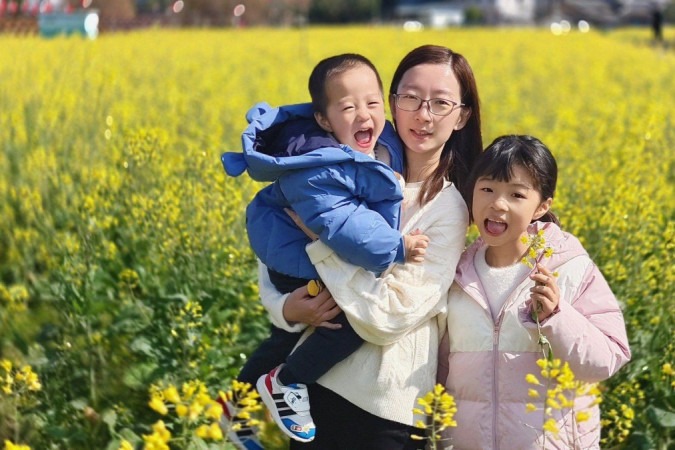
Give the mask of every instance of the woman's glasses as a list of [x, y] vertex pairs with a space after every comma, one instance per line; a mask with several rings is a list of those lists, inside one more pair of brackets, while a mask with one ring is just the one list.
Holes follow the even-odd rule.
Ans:
[[452, 113], [457, 108], [465, 105], [451, 100], [440, 98], [434, 98], [426, 100], [414, 95], [408, 94], [393, 94], [396, 106], [402, 110], [412, 112], [417, 111], [426, 103], [428, 109], [431, 114], [442, 116], [446, 116]]

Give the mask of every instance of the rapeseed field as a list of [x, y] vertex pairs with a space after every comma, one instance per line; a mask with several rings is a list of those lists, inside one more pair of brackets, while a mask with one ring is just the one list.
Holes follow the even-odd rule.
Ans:
[[[652, 45], [648, 29], [578, 32], [557, 36], [544, 29], [455, 29], [413, 32], [388, 27], [310, 28], [299, 29], [154, 30], [102, 35], [96, 40], [0, 36], [0, 436], [5, 448], [72, 449], [164, 448], [229, 448], [212, 424], [217, 417], [211, 400], [228, 389], [244, 358], [267, 333], [267, 319], [258, 300], [254, 258], [247, 244], [243, 209], [260, 185], [246, 177], [226, 178], [219, 160], [221, 152], [239, 149], [245, 110], [259, 100], [275, 105], [308, 101], [307, 78], [314, 64], [324, 57], [341, 52], [359, 52], [373, 60], [387, 86], [399, 59], [412, 48], [427, 43], [445, 45], [467, 57], [477, 75], [486, 144], [501, 134], [532, 134], [543, 140], [554, 152], [561, 170], [554, 209], [565, 229], [580, 237], [622, 303], [634, 358], [618, 375], [600, 386], [603, 415], [603, 449], [664, 449], [675, 442], [675, 325], [673, 320], [675, 283], [675, 50]], [[270, 432], [268, 448], [285, 448], [284, 440]]]

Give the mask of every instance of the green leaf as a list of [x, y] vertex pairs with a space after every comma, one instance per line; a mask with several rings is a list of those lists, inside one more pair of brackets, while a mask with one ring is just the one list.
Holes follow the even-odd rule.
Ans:
[[150, 378], [150, 374], [154, 371], [157, 366], [153, 363], [144, 363], [142, 364], [136, 364], [130, 367], [124, 375], [123, 381], [126, 386], [133, 389], [144, 389]]
[[675, 427], [675, 412], [669, 411], [655, 407], [649, 406], [647, 409], [647, 415], [652, 423], [661, 427], [666, 428], [671, 428]]

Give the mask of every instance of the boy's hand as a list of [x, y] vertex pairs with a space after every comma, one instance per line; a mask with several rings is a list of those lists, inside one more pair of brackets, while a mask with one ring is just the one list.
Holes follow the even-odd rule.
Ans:
[[557, 310], [560, 299], [560, 292], [556, 281], [556, 277], [547, 268], [540, 264], [537, 264], [537, 272], [533, 273], [530, 277], [535, 282], [535, 286], [530, 289], [532, 306], [538, 313], [538, 318], [540, 322], [552, 315]]
[[419, 263], [423, 262], [430, 239], [425, 235], [422, 234], [421, 230], [417, 229], [408, 235], [404, 235], [405, 259], [406, 263]]

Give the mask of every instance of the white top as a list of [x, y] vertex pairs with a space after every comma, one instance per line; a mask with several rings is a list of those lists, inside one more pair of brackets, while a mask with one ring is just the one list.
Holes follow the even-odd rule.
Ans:
[[484, 288], [492, 316], [495, 323], [509, 295], [526, 276], [532, 270], [527, 266], [520, 262], [504, 267], [493, 267], [488, 264], [486, 260], [486, 251], [487, 247], [481, 247], [476, 253], [474, 257], [474, 264], [480, 281]]
[[[431, 239], [424, 263], [394, 264], [378, 278], [371, 272], [343, 261], [326, 245], [319, 241], [307, 245], [307, 252], [324, 282], [358, 334], [366, 341], [357, 351], [331, 369], [317, 382], [364, 410], [379, 417], [412, 426], [423, 417], [413, 415], [413, 408], [418, 407], [417, 400], [431, 390], [435, 384], [439, 337], [444, 329], [448, 290], [453, 280], [457, 263], [464, 248], [469, 217], [465, 202], [455, 187], [449, 181], [435, 198], [420, 209], [416, 201], [407, 201], [403, 216], [402, 233], [406, 234], [418, 228]], [[265, 287], [266, 270], [261, 270], [261, 296], [272, 317], [272, 322], [285, 329], [295, 328], [283, 320], [282, 309], [286, 296], [276, 293], [272, 297]], [[404, 189], [404, 199], [414, 199], [419, 189], [419, 184], [411, 184]]]

